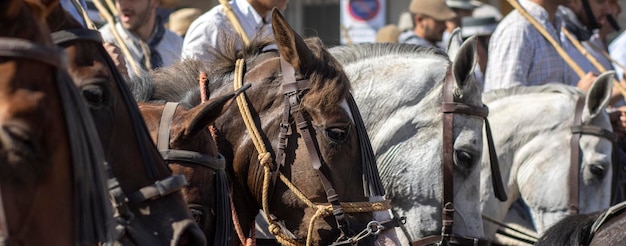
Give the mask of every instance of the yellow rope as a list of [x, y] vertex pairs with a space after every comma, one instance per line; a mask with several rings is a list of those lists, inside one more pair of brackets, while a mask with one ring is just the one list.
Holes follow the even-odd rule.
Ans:
[[223, 7], [224, 12], [236, 31], [241, 37], [245, 46], [246, 46], [250, 43], [249, 38], [244, 30], [227, 0], [219, 0], [220, 3]]
[[[596, 58], [591, 55], [571, 33], [564, 27], [561, 30], [565, 35], [568, 39], [581, 54], [601, 73], [607, 72], [606, 71], [606, 69], [598, 62]], [[617, 80], [613, 79], [614, 86], [619, 90], [622, 95], [623, 98], [626, 99], [626, 90]]]
[[[259, 132], [255, 124], [248, 105], [245, 99], [245, 93], [241, 93], [236, 98], [239, 108], [240, 113], [257, 151], [259, 153], [258, 158], [260, 163], [264, 169], [264, 173], [262, 191], [262, 208], [266, 215], [266, 218], [269, 223], [268, 229], [276, 238], [279, 243], [283, 245], [298, 245], [298, 243], [283, 233], [279, 225], [269, 218], [270, 213], [269, 208], [269, 194], [271, 174], [271, 166], [275, 163], [270, 153], [266, 149]], [[315, 208], [316, 212], [309, 222], [309, 227], [307, 231], [307, 245], [310, 245], [310, 241], [312, 236], [314, 222], [320, 217], [325, 217], [332, 214], [332, 207], [329, 203], [317, 205], [308, 199], [289, 179], [279, 172], [280, 180], [303, 202], [310, 208]], [[346, 213], [355, 213], [381, 211], [390, 209], [390, 202], [387, 200], [380, 202], [340, 202]], [[244, 59], [238, 59], [235, 64], [234, 79], [234, 90], [237, 90], [243, 86], [244, 64]]]

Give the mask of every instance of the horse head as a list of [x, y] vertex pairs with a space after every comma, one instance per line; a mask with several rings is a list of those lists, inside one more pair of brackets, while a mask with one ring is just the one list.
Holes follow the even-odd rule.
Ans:
[[173, 245], [204, 244], [205, 240], [199, 227], [195, 223], [179, 190], [185, 185], [184, 176], [173, 176], [157, 150], [152, 143], [138, 108], [127, 87], [124, 79], [115, 67], [113, 62], [104, 48], [98, 31], [85, 29], [58, 5], [47, 19], [54, 41], [65, 49], [68, 55], [69, 65], [68, 70], [90, 111], [96, 126], [101, 143], [104, 149], [106, 160], [110, 166], [112, 177], [119, 186], [112, 186], [110, 191], [117, 210], [119, 226], [124, 228], [119, 232], [119, 240], [128, 243], [143, 245], [173, 244]]
[[361, 110], [376, 156], [382, 179], [392, 203], [392, 211], [408, 219], [401, 233], [408, 243], [430, 236], [441, 235], [443, 198], [442, 169], [443, 158], [453, 158], [453, 178], [454, 222], [452, 230], [455, 236], [482, 238], [482, 225], [476, 222], [481, 220], [478, 205], [479, 172], [477, 167], [482, 153], [482, 134], [483, 118], [475, 116], [462, 114], [454, 115], [453, 128], [448, 130], [452, 135], [451, 154], [443, 157], [444, 141], [443, 119], [444, 85], [449, 81], [452, 89], [449, 93], [452, 102], [482, 109], [481, 93], [472, 74], [475, 61], [475, 40], [471, 39], [463, 43], [454, 36], [448, 56], [439, 49], [402, 44], [367, 44], [334, 48], [330, 50], [342, 64], [352, 83], [354, 96]]
[[[519, 87], [488, 92], [483, 99], [493, 111], [489, 118], [492, 123], [492, 129], [498, 133], [494, 136], [507, 190], [511, 197], [507, 202], [501, 203], [493, 198], [489, 181], [483, 181], [481, 186], [481, 206], [484, 214], [498, 221], [503, 221], [512, 203], [521, 198], [528, 207], [534, 229], [540, 234], [551, 225], [572, 213], [588, 213], [608, 207], [610, 202], [610, 186], [612, 173], [611, 154], [612, 148], [611, 139], [613, 135], [606, 110], [611, 93], [612, 83], [612, 73], [605, 73], [596, 80], [586, 95], [573, 87], [555, 84], [533, 87]], [[497, 229], [496, 225], [485, 221], [484, 227], [486, 236], [493, 237]], [[491, 175], [484, 169], [482, 179], [488, 179]]]
[[164, 105], [151, 103], [140, 103], [139, 106], [151, 136], [174, 174], [184, 174], [189, 184], [182, 190], [183, 196], [187, 202], [196, 220], [204, 232], [208, 242], [212, 242], [213, 245], [227, 245], [232, 239], [233, 232], [229, 202], [228, 183], [226, 178], [224, 157], [218, 153], [217, 146], [208, 127], [229, 107], [235, 94], [230, 95], [210, 100], [192, 108], [174, 103], [168, 103]]
[[112, 217], [106, 194], [103, 174], [101, 148], [98, 142], [89, 135], [94, 130], [85, 107], [80, 100], [71, 80], [65, 71], [66, 60], [63, 53], [53, 45], [44, 20], [49, 11], [58, 1], [45, 2], [10, 0], [0, 2], [0, 182], [0, 245], [40, 245], [53, 243], [67, 245], [95, 245], [107, 238]]

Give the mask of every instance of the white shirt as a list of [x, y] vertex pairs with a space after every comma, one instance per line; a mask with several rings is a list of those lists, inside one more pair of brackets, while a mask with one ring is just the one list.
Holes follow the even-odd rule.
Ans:
[[620, 64], [613, 64], [614, 69], [620, 81], [621, 81], [623, 76], [624, 70], [619, 66], [622, 65], [626, 65], [626, 31], [624, 31], [610, 43], [609, 48], [609, 54], [614, 60]]
[[[165, 29], [162, 37], [155, 49], [161, 57], [162, 63], [161, 67], [166, 67], [179, 61], [180, 59], [183, 41], [181, 37], [167, 29]], [[139, 43], [140, 38], [136, 35], [123, 28], [121, 24], [116, 22], [116, 28], [122, 39], [127, 46], [133, 58], [138, 63], [137, 65], [146, 72], [145, 63], [141, 61], [145, 61], [144, 53]], [[109, 25], [108, 24], [99, 29], [105, 42], [110, 42], [119, 46], [112, 33]], [[130, 79], [138, 75], [136, 75], [128, 60], [130, 58], [126, 58], [126, 65]], [[150, 43], [158, 33], [156, 28], [162, 28], [160, 27], [155, 27], [155, 30], [150, 38], [146, 43]], [[156, 25], [160, 25], [160, 21], [157, 21]]]
[[[190, 26], [183, 42], [182, 59], [189, 58], [207, 60], [212, 60], [215, 56], [210, 52], [217, 52], [219, 55], [220, 47], [224, 46], [226, 41], [225, 37], [237, 37], [237, 46], [240, 50], [242, 46], [242, 42], [232, 25], [224, 13], [222, 5], [218, 5], [196, 19]], [[236, 16], [247, 35], [250, 41], [258, 35], [258, 37], [273, 37], [271, 25], [271, 12], [264, 17], [260, 16], [247, 0], [232, 0], [230, 4]]]

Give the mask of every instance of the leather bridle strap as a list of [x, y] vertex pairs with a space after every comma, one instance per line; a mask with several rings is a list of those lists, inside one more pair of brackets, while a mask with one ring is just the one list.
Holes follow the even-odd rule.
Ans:
[[61, 46], [65, 45], [71, 42], [80, 40], [81, 41], [89, 41], [94, 42], [100, 44], [104, 42], [99, 31], [80, 28], [75, 28], [77, 29], [73, 29], [63, 30], [57, 31], [51, 34], [54, 43]]
[[626, 201], [617, 204], [611, 207], [601, 214], [599, 216], [594, 222], [589, 230], [590, 230], [589, 234], [586, 238], [580, 245], [588, 245], [592, 242], [591, 241], [602, 225], [608, 220], [619, 214], [623, 213], [626, 209]]
[[576, 104], [574, 119], [573, 125], [571, 129], [572, 135], [570, 142], [570, 168], [568, 178], [568, 187], [570, 188], [569, 197], [568, 212], [571, 214], [579, 214], [579, 177], [581, 161], [580, 156], [580, 148], [579, 143], [580, 139], [583, 134], [592, 135], [604, 138], [612, 142], [617, 142], [617, 135], [609, 130], [601, 128], [597, 126], [584, 124], [582, 122], [582, 114], [585, 103], [585, 97], [579, 97]]
[[134, 204], [138, 204], [147, 200], [151, 200], [156, 199], [177, 191], [187, 185], [187, 182], [185, 176], [181, 174], [182, 175], [174, 175], [162, 180], [158, 180], [151, 185], [146, 186], [128, 195], [129, 201]]
[[7, 246], [8, 244], [9, 238], [9, 234], [7, 221], [3, 203], [2, 190], [0, 185], [0, 246]]
[[330, 173], [327, 171], [323, 170], [324, 167], [317, 145], [310, 131], [311, 126], [305, 118], [300, 105], [299, 91], [297, 90], [297, 86], [291, 86], [288, 84], [297, 83], [294, 67], [281, 57], [280, 59], [283, 78], [283, 86], [285, 98], [289, 105], [290, 110], [289, 110], [295, 121], [297, 128], [299, 129], [308, 151], [312, 166], [317, 172], [323, 187], [327, 196], [327, 200], [331, 204], [334, 216], [338, 226], [342, 233], [341, 238], [352, 235], [349, 229], [349, 225], [335, 189], [329, 177]]

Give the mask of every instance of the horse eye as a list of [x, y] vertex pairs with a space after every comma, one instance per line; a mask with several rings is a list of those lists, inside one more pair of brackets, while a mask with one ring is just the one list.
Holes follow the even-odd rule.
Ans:
[[332, 141], [336, 143], [341, 143], [345, 142], [348, 136], [350, 127], [343, 127], [345, 128], [339, 127], [330, 127], [325, 129], [325, 133], [328, 138]]
[[605, 169], [602, 165], [598, 164], [594, 164], [589, 166], [589, 171], [595, 176], [600, 180], [603, 179], [606, 174], [606, 170]]
[[460, 166], [464, 169], [470, 169], [472, 166], [473, 162], [473, 158], [471, 154], [465, 151], [461, 151], [457, 150], [455, 151], [454, 152], [453, 159], [456, 165]]
[[87, 85], [83, 87], [81, 91], [83, 96], [88, 103], [93, 106], [99, 106], [105, 103], [106, 99], [105, 93], [105, 89], [101, 86], [97, 85]]

